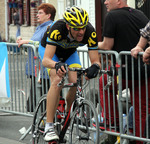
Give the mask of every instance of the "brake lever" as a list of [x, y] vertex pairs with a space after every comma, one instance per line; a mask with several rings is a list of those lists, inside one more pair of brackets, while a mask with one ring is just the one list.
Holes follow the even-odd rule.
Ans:
[[65, 80], [67, 76], [67, 74], [69, 70], [68, 69], [68, 65], [66, 63], [65, 66], [64, 66], [66, 70], [66, 72], [64, 76], [63, 76], [61, 81], [57, 84], [58, 87], [62, 86], [65, 81]]

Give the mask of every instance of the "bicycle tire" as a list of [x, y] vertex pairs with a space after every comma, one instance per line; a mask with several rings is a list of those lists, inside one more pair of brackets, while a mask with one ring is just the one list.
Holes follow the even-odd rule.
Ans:
[[[70, 128], [69, 139], [69, 144], [73, 144], [78, 143], [78, 144], [83, 143], [90, 144], [94, 143], [95, 144], [99, 144], [99, 126], [97, 113], [93, 105], [90, 101], [86, 100], [83, 100], [81, 104], [75, 108], [75, 109], [71, 118]], [[94, 120], [96, 125], [94, 128], [92, 120]]]
[[[42, 114], [41, 111], [41, 105], [46, 103], [46, 96], [48, 95], [43, 95], [39, 101], [39, 102], [36, 108], [33, 119], [32, 130], [32, 144], [55, 144], [60, 142], [55, 141], [49, 142], [45, 142], [43, 138], [44, 136], [44, 129], [46, 122], [46, 108], [45, 110]], [[62, 121], [63, 119], [58, 118], [58, 113], [56, 113], [54, 119], [54, 127], [58, 135], [60, 134], [61, 129], [62, 125]], [[69, 138], [66, 138], [67, 133], [65, 133], [65, 138], [67, 144]]]
[[46, 120], [46, 110], [45, 108], [47, 107], [43, 108], [43, 105], [47, 104], [46, 103], [46, 95], [43, 95], [40, 99], [36, 107], [36, 108], [33, 119], [32, 128], [32, 144], [48, 144], [48, 143], [44, 141], [43, 137], [44, 133], [44, 129]]

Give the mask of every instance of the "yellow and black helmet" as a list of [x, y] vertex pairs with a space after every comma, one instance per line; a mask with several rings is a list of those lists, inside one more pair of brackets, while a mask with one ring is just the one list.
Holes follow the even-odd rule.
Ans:
[[72, 28], [81, 28], [85, 27], [88, 23], [89, 19], [88, 14], [85, 10], [76, 6], [72, 6], [71, 8], [67, 8], [63, 15], [63, 17], [66, 23]]

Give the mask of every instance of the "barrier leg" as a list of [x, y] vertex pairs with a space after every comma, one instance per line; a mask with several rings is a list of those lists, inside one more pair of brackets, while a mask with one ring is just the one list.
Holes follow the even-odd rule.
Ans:
[[19, 141], [24, 140], [24, 138], [28, 135], [32, 128], [32, 124], [27, 130], [21, 137], [19, 140]]

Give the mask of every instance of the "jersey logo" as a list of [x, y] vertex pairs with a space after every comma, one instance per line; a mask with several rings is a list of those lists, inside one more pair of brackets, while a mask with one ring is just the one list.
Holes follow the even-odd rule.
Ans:
[[[93, 39], [96, 38], [96, 32], [92, 32], [91, 37], [89, 37], [89, 39], [88, 39], [88, 43], [90, 47], [92, 47], [92, 45], [95, 45], [97, 43]], [[92, 38], [91, 37], [92, 37]]]
[[61, 38], [60, 32], [57, 30], [55, 30], [51, 33], [50, 38], [56, 40], [60, 40]]

